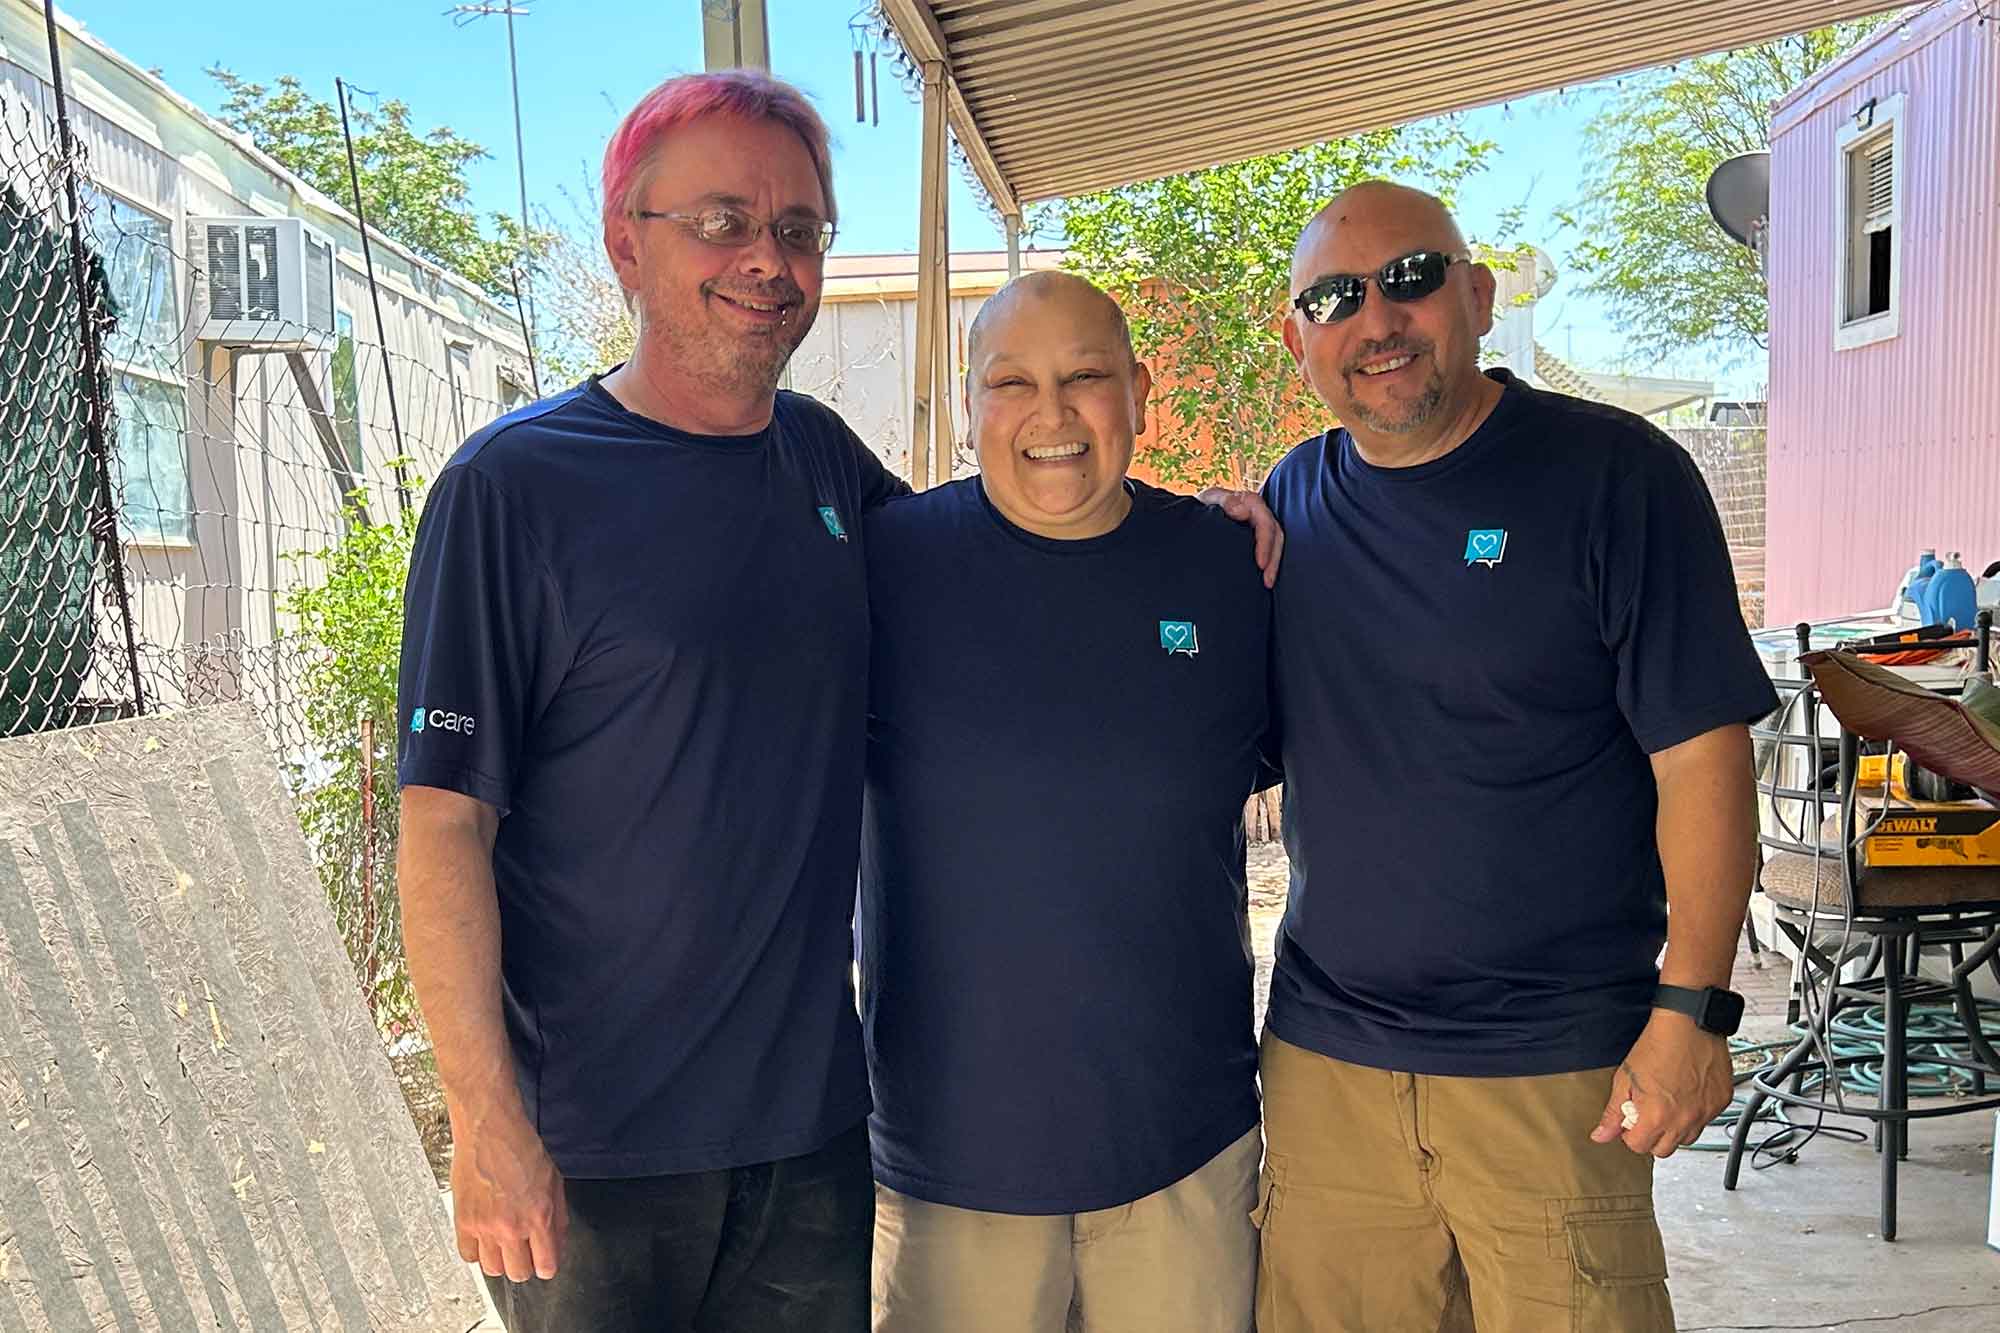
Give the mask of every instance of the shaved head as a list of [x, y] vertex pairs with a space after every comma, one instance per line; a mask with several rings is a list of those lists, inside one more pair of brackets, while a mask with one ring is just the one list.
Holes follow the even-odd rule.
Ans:
[[1038, 313], [1057, 313], [1080, 326], [1079, 331], [1101, 332], [1111, 338], [1129, 360], [1134, 360], [1128, 322], [1116, 301], [1092, 283], [1075, 274], [1057, 270], [1039, 270], [1011, 279], [981, 306], [967, 334], [967, 373], [979, 361], [982, 346], [1001, 324], [1027, 312], [1032, 307], [1039, 307]]
[[1330, 200], [1304, 228], [1295, 247], [1292, 268], [1292, 289], [1295, 294], [1325, 274], [1312, 268], [1313, 256], [1325, 253], [1336, 232], [1351, 225], [1385, 229], [1408, 239], [1408, 249], [1425, 248], [1453, 252], [1467, 249], [1461, 230], [1442, 201], [1432, 194], [1394, 182], [1375, 180], [1354, 185]]
[[1134, 357], [1127, 321], [1114, 299], [1076, 274], [1052, 270], [1029, 273], [1007, 283], [982, 305], [968, 333], [965, 392], [970, 436], [979, 458], [981, 487], [997, 511], [1009, 522], [1038, 536], [1082, 540], [1112, 530], [1130, 513], [1130, 496], [1123, 486], [1138, 434], [1144, 430], [1150, 371]]
[[[1345, 190], [1321, 208], [1304, 229], [1294, 251], [1290, 287], [1294, 302], [1285, 319], [1282, 337], [1307, 381], [1341, 421], [1365, 459], [1385, 466], [1413, 466], [1455, 448], [1498, 399], [1502, 388], [1479, 370], [1479, 341], [1493, 327], [1495, 284], [1493, 273], [1470, 254], [1463, 235], [1441, 200], [1425, 191], [1386, 181], [1367, 181]], [[1435, 286], [1397, 290], [1383, 282], [1386, 266], [1411, 259], [1425, 253]], [[1307, 290], [1334, 279], [1347, 295], [1302, 311], [1295, 302]]]

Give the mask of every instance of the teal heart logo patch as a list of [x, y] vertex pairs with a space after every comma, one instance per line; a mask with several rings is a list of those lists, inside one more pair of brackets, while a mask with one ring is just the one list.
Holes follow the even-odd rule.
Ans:
[[1482, 564], [1491, 569], [1504, 559], [1507, 536], [1505, 529], [1473, 529], [1468, 532], [1464, 558], [1468, 567], [1474, 564]]

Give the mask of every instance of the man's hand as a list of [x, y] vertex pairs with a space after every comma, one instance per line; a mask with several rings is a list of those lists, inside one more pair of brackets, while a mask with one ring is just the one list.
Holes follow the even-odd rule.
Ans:
[[1220, 507], [1224, 514], [1236, 521], [1251, 523], [1255, 541], [1255, 558], [1267, 588], [1273, 587], [1277, 579], [1285, 539], [1282, 529], [1261, 496], [1256, 491], [1243, 491], [1211, 486], [1196, 497], [1205, 503]]
[[[1693, 1142], [1730, 1101], [1733, 1089], [1732, 1065], [1726, 1038], [1702, 1030], [1689, 1016], [1655, 1009], [1650, 1022], [1615, 1074], [1607, 1106], [1590, 1139], [1603, 1145], [1621, 1137], [1629, 1150], [1665, 1159], [1680, 1147]], [[1623, 1108], [1628, 1101], [1634, 1105], [1638, 1118], [1628, 1129]]]
[[553, 1278], [558, 1269], [568, 1222], [563, 1182], [533, 1128], [520, 1116], [496, 1116], [481, 1124], [452, 1113], [455, 1151], [450, 1175], [458, 1250], [465, 1261], [478, 1263], [487, 1275], [525, 1283], [530, 1277]]

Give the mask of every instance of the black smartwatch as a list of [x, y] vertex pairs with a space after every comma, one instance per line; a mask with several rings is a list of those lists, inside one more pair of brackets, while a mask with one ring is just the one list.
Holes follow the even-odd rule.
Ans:
[[1743, 996], [1733, 991], [1717, 987], [1693, 988], [1662, 984], [1658, 985], [1652, 1006], [1688, 1015], [1705, 1031], [1724, 1037], [1732, 1036], [1737, 1032], [1744, 1010], [1745, 1002]]

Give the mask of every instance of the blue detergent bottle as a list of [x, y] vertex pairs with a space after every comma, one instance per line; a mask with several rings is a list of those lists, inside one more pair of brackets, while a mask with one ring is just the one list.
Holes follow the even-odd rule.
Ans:
[[1972, 629], [1977, 613], [1976, 585], [1970, 573], [1963, 566], [1960, 552], [1952, 552], [1944, 566], [1931, 577], [1925, 593], [1925, 623], [1951, 623], [1958, 629]]
[[1900, 581], [1895, 597], [1891, 604], [1891, 615], [1901, 617], [1907, 605], [1909, 615], [1919, 615], [1920, 611], [1915, 602], [1913, 589], [1917, 580], [1934, 572], [1938, 568], [1934, 549], [1925, 549], [1914, 565], [1908, 569]]
[[1932, 623], [1927, 600], [1929, 586], [1937, 571], [1942, 568], [1933, 551], [1925, 550], [1907, 585], [1905, 595], [1920, 624]]

